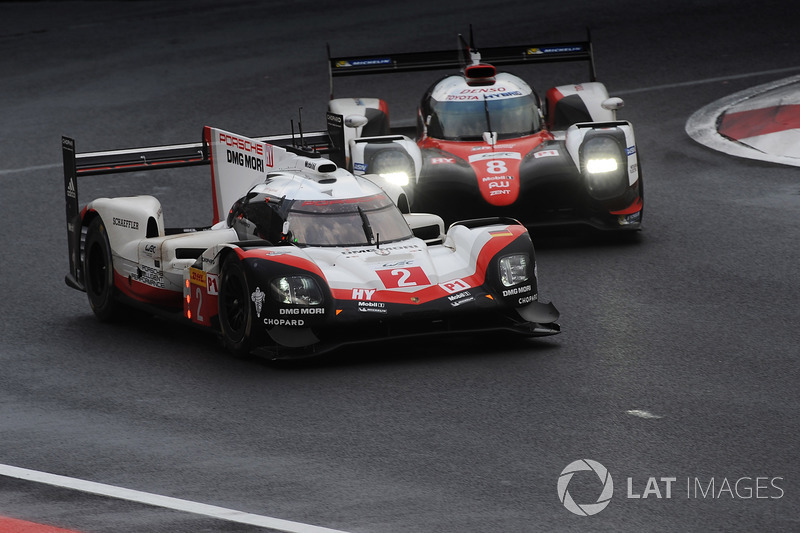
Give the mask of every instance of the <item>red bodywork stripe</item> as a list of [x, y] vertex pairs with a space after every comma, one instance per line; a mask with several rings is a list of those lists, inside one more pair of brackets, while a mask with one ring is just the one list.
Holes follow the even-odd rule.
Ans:
[[390, 123], [389, 118], [389, 108], [387, 102], [381, 99], [380, 101], [379, 99], [379, 108], [381, 112], [383, 112], [386, 118], [386, 122], [387, 126]]
[[182, 293], [175, 291], [154, 287], [140, 282], [136, 280], [127, 278], [115, 271], [114, 276], [115, 287], [125, 295], [135, 300], [146, 303], [160, 305], [177, 308], [182, 308]]
[[784, 105], [724, 114], [718, 130], [720, 134], [737, 140], [794, 129], [800, 128], [800, 105]]
[[642, 210], [643, 204], [642, 198], [638, 197], [630, 206], [622, 210], [616, 211], [610, 211], [610, 214], [617, 215], [627, 215], [635, 213]]
[[[484, 283], [486, 270], [491, 259], [501, 250], [527, 231], [523, 226], [514, 225], [507, 228], [507, 232], [497, 233], [485, 244], [478, 255], [475, 272], [471, 275], [461, 279], [472, 287], [480, 286]], [[376, 290], [369, 301], [375, 302], [396, 303], [420, 305], [451, 294], [438, 285], [432, 285], [414, 292], [407, 292], [395, 290]], [[359, 301], [361, 298], [353, 298], [353, 291], [359, 287], [345, 289], [332, 289], [333, 296], [338, 300], [346, 300]]]
[[270, 250], [260, 249], [253, 249], [249, 250], [235, 249], [241, 259], [250, 258], [259, 258], [305, 270], [318, 275], [322, 278], [326, 279], [320, 268], [313, 262], [304, 258], [288, 253], [275, 252]]
[[77, 170], [78, 174], [95, 171], [106, 170], [114, 170], [132, 168], [149, 167], [153, 166], [166, 165], [180, 163], [187, 163], [203, 161], [203, 158], [194, 158], [192, 159], [179, 159], [166, 161], [162, 161], [142, 163], [121, 165], [90, 167], [82, 168]]

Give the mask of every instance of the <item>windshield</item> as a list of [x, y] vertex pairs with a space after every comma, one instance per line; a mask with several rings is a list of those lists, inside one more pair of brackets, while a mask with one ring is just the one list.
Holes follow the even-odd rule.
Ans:
[[341, 200], [326, 200], [296, 201], [290, 210], [288, 216], [289, 227], [292, 234], [292, 242], [299, 245], [322, 246], [363, 246], [406, 239], [414, 236], [401, 213], [386, 195], [379, 194], [369, 197]]
[[540, 128], [539, 112], [533, 94], [510, 98], [484, 99], [472, 101], [431, 101], [431, 118], [428, 128], [428, 135], [435, 138], [466, 141], [481, 139], [483, 132], [490, 131], [497, 132], [499, 138], [510, 138], [528, 135], [537, 132]]

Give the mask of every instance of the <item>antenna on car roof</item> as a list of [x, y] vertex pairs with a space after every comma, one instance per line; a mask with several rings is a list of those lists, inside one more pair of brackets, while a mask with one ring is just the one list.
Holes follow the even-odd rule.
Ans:
[[298, 109], [298, 125], [300, 138], [301, 148], [305, 149], [306, 145], [305, 144], [302, 127], [302, 107], [301, 105]]
[[474, 43], [473, 29], [470, 23], [469, 30], [469, 44], [460, 33], [458, 37], [461, 64], [463, 69], [471, 65], [476, 65], [480, 63], [481, 59], [480, 54], [476, 49]]
[[302, 105], [298, 109], [298, 121], [299, 139], [299, 143], [295, 136], [294, 123], [294, 119], [290, 120], [291, 130], [292, 146], [297, 149], [302, 150], [306, 150], [307, 148], [304, 138], [302, 127]]
[[457, 40], [457, 44], [459, 51], [459, 58], [462, 68], [466, 68], [466, 66], [470, 63], [469, 58], [469, 47], [468, 43], [464, 40], [463, 36], [459, 32]]

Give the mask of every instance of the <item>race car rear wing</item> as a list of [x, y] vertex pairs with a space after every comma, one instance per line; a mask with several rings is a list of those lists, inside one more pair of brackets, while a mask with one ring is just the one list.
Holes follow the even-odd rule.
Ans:
[[[62, 149], [69, 258], [69, 272], [66, 281], [69, 286], [83, 291], [80, 258], [81, 218], [77, 179], [90, 176], [207, 165], [211, 163], [210, 150], [205, 138], [200, 142], [194, 143], [78, 153], [74, 139], [62, 136]], [[258, 137], [253, 140], [271, 144], [302, 155], [323, 155], [341, 167], [345, 167], [343, 116], [331, 113], [327, 113], [327, 130], [302, 133]]]
[[477, 50], [458, 36], [463, 49], [389, 54], [332, 57], [328, 46], [328, 57], [331, 99], [333, 99], [333, 81], [335, 77], [434, 70], [441, 70], [464, 67], [465, 57], [470, 57], [469, 52], [479, 52], [481, 61], [495, 66], [517, 64], [530, 64], [555, 62], [588, 61], [590, 69], [590, 81], [596, 81], [596, 76], [590, 35], [587, 29], [587, 41], [582, 41], [481, 48]]

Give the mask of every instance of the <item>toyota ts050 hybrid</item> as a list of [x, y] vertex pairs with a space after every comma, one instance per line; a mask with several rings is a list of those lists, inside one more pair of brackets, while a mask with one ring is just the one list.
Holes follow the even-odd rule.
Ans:
[[[445, 234], [442, 219], [436, 215], [402, 214], [388, 193], [394, 186], [377, 176], [355, 176], [327, 158], [278, 143], [281, 137], [255, 139], [206, 126], [201, 143], [76, 154], [74, 140], [62, 138], [70, 266], [66, 284], [87, 293], [90, 305], [99, 320], [111, 320], [133, 307], [216, 331], [227, 349], [238, 353], [263, 352], [274, 358], [308, 356], [350, 343], [422, 335], [499, 330], [530, 336], [558, 334], [558, 313], [552, 304], [539, 303], [534, 248], [525, 227], [508, 218], [474, 219], [453, 224]], [[212, 224], [205, 228], [166, 228], [160, 202], [151, 195], [94, 199], [81, 209], [78, 202], [78, 178], [89, 175], [210, 164], [213, 201]]]
[[[371, 173], [389, 175], [404, 187], [411, 210], [440, 214], [447, 223], [468, 216], [512, 216], [529, 227], [538, 226], [584, 225], [603, 230], [640, 230], [643, 207], [643, 187], [633, 127], [629, 122], [616, 119], [616, 110], [623, 106], [621, 98], [610, 98], [604, 85], [596, 80], [590, 39], [578, 42], [485, 48], [480, 51], [459, 36], [460, 50], [339, 57], [329, 57], [331, 96], [329, 110], [345, 117], [349, 165], [354, 174]], [[333, 83], [335, 77], [446, 69], [459, 69], [439, 79], [426, 90], [417, 111], [416, 128], [390, 128], [387, 102], [377, 98], [334, 98]], [[590, 64], [589, 82], [549, 88], [543, 103], [535, 89], [518, 76], [498, 71], [496, 66], [584, 60]]]

